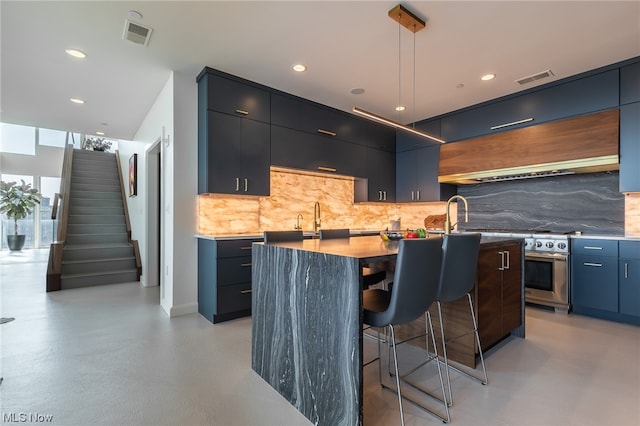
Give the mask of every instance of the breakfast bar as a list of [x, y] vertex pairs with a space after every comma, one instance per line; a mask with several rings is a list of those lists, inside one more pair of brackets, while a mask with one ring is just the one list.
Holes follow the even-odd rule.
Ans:
[[[363, 423], [363, 394], [362, 373], [363, 353], [362, 330], [362, 267], [370, 263], [395, 260], [398, 250], [398, 243], [382, 241], [377, 235], [331, 240], [308, 239], [297, 242], [285, 242], [273, 244], [252, 243], [252, 369], [257, 373], [314, 424], [325, 425], [358, 425]], [[492, 241], [483, 240], [483, 245], [493, 245]], [[523, 321], [519, 328], [524, 331]]]

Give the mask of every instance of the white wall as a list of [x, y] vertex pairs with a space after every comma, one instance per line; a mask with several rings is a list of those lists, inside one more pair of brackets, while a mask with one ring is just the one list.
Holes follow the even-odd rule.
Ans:
[[[195, 237], [197, 226], [197, 86], [194, 75], [174, 72], [170, 77], [136, 133], [134, 140], [148, 146], [164, 136], [166, 143], [161, 143], [162, 192], [160, 221], [161, 235], [161, 262], [160, 267], [161, 305], [170, 317], [197, 312], [197, 243]], [[138, 215], [142, 223], [146, 223], [147, 210], [144, 196], [138, 196], [135, 207], [130, 205], [130, 214]], [[150, 256], [154, 256], [155, 251], [149, 248], [147, 242], [148, 237], [144, 233], [139, 239], [142, 259], [148, 259], [143, 264], [143, 272]], [[138, 177], [146, 176], [146, 167], [139, 164]], [[146, 184], [138, 188], [140, 193], [146, 190]], [[142, 215], [137, 214], [136, 208], [141, 209]]]

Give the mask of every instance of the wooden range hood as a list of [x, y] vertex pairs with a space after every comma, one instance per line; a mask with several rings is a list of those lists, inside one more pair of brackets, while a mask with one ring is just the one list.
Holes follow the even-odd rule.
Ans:
[[552, 174], [567, 174], [619, 170], [619, 110], [615, 109], [569, 119], [557, 121], [441, 145], [438, 182], [460, 184], [476, 184], [480, 182], [521, 179]]

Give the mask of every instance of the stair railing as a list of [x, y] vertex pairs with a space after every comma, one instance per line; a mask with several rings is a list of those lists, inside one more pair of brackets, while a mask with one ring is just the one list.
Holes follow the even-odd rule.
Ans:
[[61, 281], [62, 259], [63, 249], [66, 242], [67, 229], [69, 212], [69, 198], [71, 183], [71, 175], [73, 156], [73, 144], [66, 144], [64, 149], [60, 188], [60, 192], [55, 194], [51, 218], [58, 221], [56, 240], [51, 245], [48, 262], [46, 282], [46, 292], [57, 291], [61, 289]]
[[131, 233], [132, 235], [130, 220], [128, 210], [127, 199], [126, 195], [124, 181], [121, 166], [120, 158], [118, 150], [115, 150], [115, 157], [116, 159], [120, 184], [122, 201], [124, 209], [127, 237], [129, 243], [133, 246], [134, 252], [137, 276], [137, 280], [139, 281], [142, 274], [142, 269], [140, 252], [138, 242], [137, 240], [131, 240]]

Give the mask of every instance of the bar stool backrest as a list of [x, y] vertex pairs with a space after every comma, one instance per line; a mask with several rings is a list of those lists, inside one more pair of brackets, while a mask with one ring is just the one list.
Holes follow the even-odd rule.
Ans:
[[477, 233], [473, 234], [453, 234], [445, 235], [442, 247], [443, 255], [438, 300], [442, 302], [449, 302], [462, 298], [474, 288], [479, 253], [481, 234]]
[[293, 231], [264, 231], [264, 243], [285, 242], [298, 241], [302, 241], [304, 237], [303, 232], [299, 230]]
[[319, 240], [330, 239], [337, 239], [350, 238], [350, 229], [321, 229], [319, 232]]
[[[394, 278], [394, 284], [388, 309], [377, 319], [382, 323], [395, 325], [408, 323], [418, 318], [425, 313], [434, 301], [437, 295], [442, 261], [442, 239], [438, 238], [431, 239], [407, 239], [399, 241], [399, 247]], [[382, 326], [374, 324], [369, 324], [375, 326]]]

